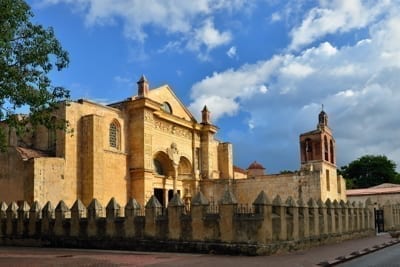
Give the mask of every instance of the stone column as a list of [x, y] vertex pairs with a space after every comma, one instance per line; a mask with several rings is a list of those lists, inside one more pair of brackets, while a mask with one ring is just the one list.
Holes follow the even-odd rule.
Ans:
[[335, 211], [333, 205], [333, 204], [329, 198], [328, 198], [325, 203], [326, 206], [327, 218], [328, 233], [330, 234], [334, 234], [336, 233], [335, 216]]
[[198, 191], [198, 193], [193, 197], [191, 205], [192, 225], [192, 237], [194, 241], [203, 241], [205, 235], [204, 230], [205, 232], [204, 223], [204, 218], [207, 212], [207, 209], [209, 205], [209, 201], [208, 200], [201, 192], [202, 191]]
[[328, 233], [328, 223], [327, 212], [327, 208], [325, 204], [323, 203], [321, 199], [320, 198], [317, 202], [319, 215], [319, 231], [320, 235], [327, 235]]
[[222, 198], [219, 202], [219, 209], [220, 215], [219, 226], [221, 234], [221, 242], [233, 242], [235, 239], [235, 235], [234, 214], [237, 207], [237, 201], [235, 197], [231, 191], [226, 190]]
[[300, 239], [304, 238], [308, 238], [310, 235], [310, 219], [309, 208], [306, 203], [304, 203], [303, 199], [300, 198], [297, 202], [297, 203], [299, 210], [299, 237]]
[[169, 239], [175, 240], [179, 240], [181, 237], [182, 224], [181, 219], [182, 213], [183, 215], [184, 204], [183, 202], [177, 193], [175, 193], [173, 197], [169, 203], [168, 204], [168, 221], [169, 231], [168, 235]]
[[6, 203], [2, 201], [1, 203], [0, 201], [0, 237], [4, 236], [6, 232], [6, 225], [7, 215], [6, 211], [8, 207]]
[[11, 236], [15, 235], [16, 229], [16, 224], [18, 216], [17, 210], [18, 212], [18, 204], [17, 206], [16, 202], [12, 202], [8, 207], [6, 212], [7, 216], [6, 229], [6, 235]]
[[42, 218], [41, 213], [41, 209], [40, 205], [38, 201], [35, 201], [32, 205], [29, 212], [29, 218], [28, 235], [32, 237], [32, 236], [36, 236], [40, 235], [40, 231], [38, 228], [38, 224], [41, 218]]
[[349, 213], [348, 206], [342, 199], [339, 203], [340, 209], [341, 209], [342, 223], [342, 232], [344, 233], [348, 233], [349, 231]]
[[263, 217], [263, 221], [261, 225], [258, 230], [257, 235], [256, 237], [258, 242], [262, 244], [266, 244], [271, 243], [273, 238], [272, 237], [272, 205], [269, 199], [264, 191], [261, 191], [254, 202], [253, 203], [255, 214], [259, 214]]
[[100, 232], [99, 233], [98, 223], [100, 219], [104, 218], [103, 215], [103, 208], [100, 202], [95, 198], [89, 204], [87, 209], [88, 223], [87, 233], [89, 237], [98, 237], [100, 233], [101, 234], [105, 234]]
[[145, 209], [145, 237], [149, 237], [152, 238], [156, 237], [157, 233], [157, 230], [156, 219], [161, 213], [162, 206], [161, 205], [155, 196], [153, 195], [146, 204]]
[[63, 200], [61, 200], [57, 206], [55, 210], [55, 217], [54, 234], [57, 236], [66, 236], [67, 232], [67, 228], [66, 230], [64, 224], [65, 220], [70, 216], [68, 216], [70, 211], [69, 209]]
[[116, 221], [120, 214], [121, 207], [120, 206], [116, 201], [114, 197], [112, 197], [106, 207], [106, 236], [111, 237], [113, 237], [117, 235], [116, 225]]
[[44, 236], [48, 236], [52, 234], [52, 224], [54, 217], [54, 209], [50, 201], [48, 201], [45, 205], [42, 210], [42, 217], [41, 234]]
[[336, 233], [341, 234], [343, 231], [342, 214], [342, 210], [337, 200], [334, 200], [333, 203], [334, 212], [335, 216], [335, 225]]
[[274, 199], [272, 203], [273, 209], [273, 216], [278, 216], [279, 220], [279, 224], [277, 225], [276, 226], [273, 222], [273, 231], [277, 231], [278, 233], [278, 240], [282, 241], [286, 241], [287, 239], [287, 228], [286, 211], [286, 207], [284, 203], [282, 201], [279, 195], [277, 195]]
[[135, 199], [131, 198], [130, 198], [127, 203], [125, 207], [125, 216], [124, 229], [125, 237], [132, 237], [136, 236], [135, 217], [139, 216], [139, 213], [141, 208], [139, 204]]
[[71, 209], [71, 221], [70, 236], [74, 237], [78, 237], [85, 229], [81, 229], [81, 223], [83, 218], [87, 218], [87, 210], [83, 203], [79, 200], [80, 199], [76, 200]]
[[319, 224], [320, 226], [319, 219], [320, 219], [319, 214], [319, 208], [317, 203], [314, 199], [310, 198], [307, 204], [308, 204], [309, 209], [310, 221], [310, 235], [315, 237], [320, 235], [320, 229]]
[[391, 204], [388, 200], [384, 205], [383, 207], [384, 217], [384, 227], [385, 231], [392, 229], [394, 225], [393, 224], [393, 209]]
[[29, 217], [29, 213], [30, 207], [27, 201], [23, 201], [23, 203], [19, 206], [18, 211], [17, 233], [17, 235], [22, 236], [27, 235], [28, 231], [28, 230], [25, 226], [26, 222], [28, 222]]
[[285, 204], [286, 208], [286, 221], [288, 226], [290, 222], [291, 228], [291, 232], [287, 231], [288, 240], [289, 239], [298, 240], [299, 238], [299, 213], [298, 208], [296, 203], [293, 199], [292, 197], [288, 197], [288, 198]]

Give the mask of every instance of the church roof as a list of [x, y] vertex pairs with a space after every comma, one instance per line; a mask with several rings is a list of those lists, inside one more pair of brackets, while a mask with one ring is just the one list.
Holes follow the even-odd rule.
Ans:
[[246, 174], [247, 172], [247, 171], [235, 165], [233, 167], [234, 172], [242, 173]]
[[22, 147], [16, 147], [16, 150], [20, 155], [23, 160], [28, 160], [32, 158], [48, 157], [51, 155], [46, 151], [40, 150], [28, 148]]
[[261, 164], [255, 161], [249, 165], [248, 169], [265, 169]]
[[368, 188], [360, 189], [354, 189], [346, 190], [346, 195], [349, 196], [353, 196], [372, 195], [391, 194], [393, 194], [400, 193], [400, 185], [385, 187], [385, 184], [384, 184], [377, 186]]

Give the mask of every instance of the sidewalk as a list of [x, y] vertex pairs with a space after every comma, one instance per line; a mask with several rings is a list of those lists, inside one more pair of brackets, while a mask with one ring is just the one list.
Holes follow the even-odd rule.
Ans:
[[0, 247], [0, 267], [7, 266], [41, 266], [125, 266], [188, 266], [192, 267], [201, 266], [216, 266], [220, 267], [227, 266], [231, 267], [240, 266], [295, 267], [322, 266], [331, 266], [338, 263], [337, 258], [346, 259], [368, 253], [383, 247], [383, 244], [390, 245], [394, 242], [400, 242], [400, 239], [392, 239], [389, 234], [382, 234], [382, 235], [353, 240], [350, 240], [335, 244], [321, 246], [302, 251], [298, 251], [286, 254], [269, 256], [237, 256], [217, 255], [199, 254], [144, 252], [108, 250], [91, 250], [77, 249], [18, 247]]

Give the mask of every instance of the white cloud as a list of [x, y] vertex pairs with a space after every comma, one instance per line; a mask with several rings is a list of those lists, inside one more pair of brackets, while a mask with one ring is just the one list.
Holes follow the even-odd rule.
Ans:
[[276, 22], [282, 20], [282, 16], [277, 12], [274, 12], [271, 16], [271, 22]]
[[229, 58], [233, 58], [236, 57], [236, 53], [237, 51], [235, 46], [233, 46], [227, 51], [227, 55]]
[[[342, 165], [365, 154], [384, 154], [395, 161], [400, 168], [400, 119], [399, 115], [400, 91], [398, 87], [400, 80], [400, 18], [399, 6], [395, 2], [383, 13], [380, 7], [391, 2], [379, 2], [378, 7], [373, 6], [374, 2], [356, 2], [361, 13], [353, 9], [356, 3], [347, 4], [339, 1], [335, 1], [341, 9], [346, 10], [344, 17], [337, 15], [335, 9], [330, 10], [339, 17], [335, 21], [336, 25], [330, 30], [323, 25], [326, 21], [320, 21], [322, 30], [309, 35], [310, 42], [294, 42], [298, 48], [307, 43], [316, 42], [315, 46], [291, 53], [276, 55], [272, 58], [252, 64], [247, 64], [237, 69], [230, 69], [216, 73], [194, 84], [192, 90], [193, 105], [197, 105], [200, 99], [209, 106], [210, 111], [216, 110], [217, 118], [243, 112], [248, 118], [246, 124], [252, 130], [241, 135], [232, 135], [233, 141], [237, 147], [248, 148], [254, 145], [253, 140], [271, 140], [260, 147], [254, 148], [253, 153], [261, 155], [272, 165], [283, 160], [275, 155], [284, 154], [289, 166], [298, 163], [297, 146], [298, 134], [314, 129], [317, 121], [317, 116], [323, 103], [330, 117], [329, 121], [335, 135], [338, 147], [338, 164]], [[326, 41], [319, 43], [315, 40], [330, 32], [356, 31], [360, 27], [366, 27], [369, 34], [367, 38], [345, 46], [337, 47]], [[221, 104], [222, 99], [229, 102], [222, 111]], [[316, 17], [308, 25], [316, 28]], [[218, 99], [218, 104], [213, 101], [208, 104], [207, 99]], [[326, 9], [332, 5], [323, 3], [322, 9]], [[323, 11], [320, 18], [330, 17]], [[299, 25], [305, 25], [310, 15]], [[265, 84], [269, 90], [259, 90]], [[355, 14], [355, 18], [349, 18], [350, 14]], [[242, 138], [251, 134], [251, 138]], [[235, 155], [240, 160], [241, 155]], [[377, 13], [383, 14], [378, 18]]]
[[[207, 50], [211, 50], [230, 41], [232, 37], [230, 31], [222, 31], [216, 28], [212, 19], [213, 13], [222, 11], [228, 14], [252, 5], [243, 0], [228, 1], [224, 0], [205, 0], [187, 1], [173, 0], [169, 1], [159, 0], [150, 1], [134, 0], [115, 1], [109, 0], [37, 0], [43, 5], [53, 5], [63, 3], [71, 5], [77, 11], [84, 15], [86, 25], [90, 26], [108, 24], [122, 23], [126, 37], [139, 42], [144, 43], [149, 34], [148, 30], [144, 30], [145, 27], [153, 27], [168, 34], [176, 36], [183, 40], [181, 44], [195, 51], [203, 46]], [[174, 42], [166, 47], [176, 46], [177, 42]]]
[[312, 8], [305, 17], [300, 26], [296, 27], [291, 31], [292, 41], [288, 49], [296, 50], [315, 41], [328, 34], [333, 34], [339, 32], [347, 32], [351, 30], [365, 27], [370, 23], [377, 19], [382, 13], [387, 11], [390, 3], [390, 1], [370, 1], [354, 0], [350, 1], [346, 0], [339, 0], [337, 1], [321, 1], [321, 6]]

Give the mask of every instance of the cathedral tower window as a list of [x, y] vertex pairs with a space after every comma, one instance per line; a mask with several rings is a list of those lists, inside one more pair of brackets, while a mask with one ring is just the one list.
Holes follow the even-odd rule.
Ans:
[[120, 127], [118, 122], [114, 120], [110, 125], [109, 128], [109, 143], [110, 147], [117, 148], [115, 149], [120, 149]]
[[324, 136], [324, 152], [325, 158], [323, 158], [327, 161], [329, 161], [329, 157], [328, 144], [327, 138], [328, 137]]
[[329, 191], [330, 191], [330, 177], [329, 170], [326, 170], [326, 190]]
[[330, 142], [330, 162], [333, 164], [335, 164], [334, 149], [333, 141], [331, 139]]

